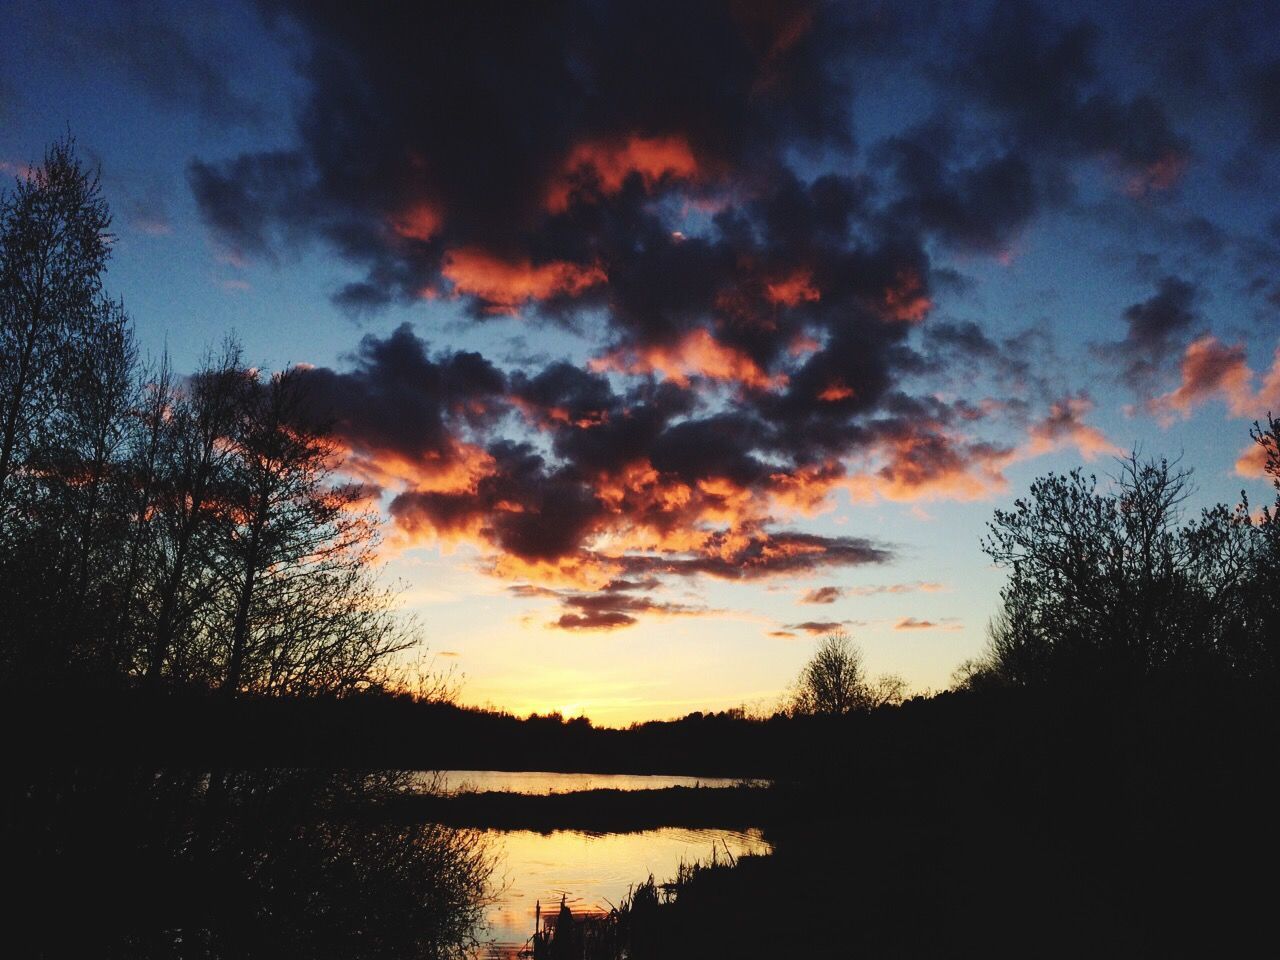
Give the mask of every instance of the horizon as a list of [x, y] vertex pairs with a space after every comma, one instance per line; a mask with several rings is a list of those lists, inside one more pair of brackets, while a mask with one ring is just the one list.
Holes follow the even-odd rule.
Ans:
[[255, 367], [301, 366], [334, 413], [351, 475], [373, 488], [384, 520], [386, 580], [404, 582], [404, 611], [420, 618], [427, 656], [466, 675], [460, 701], [521, 715], [556, 712], [609, 727], [777, 703], [822, 635], [847, 629], [874, 674], [899, 673], [912, 691], [944, 689], [957, 665], [980, 652], [1004, 577], [980, 550], [986, 522], [1048, 471], [1112, 472], [1116, 455], [1181, 456], [1199, 488], [1188, 509], [1270, 495], [1248, 426], [1280, 408], [1280, 214], [1267, 187], [1280, 173], [1276, 25], [1263, 6], [1192, 4], [1121, 11], [1090, 2], [1065, 19], [1029, 2], [890, 9], [838, 4], [775, 10], [672, 5], [639, 13], [566, 3], [549, 22], [486, 21], [479, 7], [382, 16], [296, 4], [228, 4], [185, 14], [174, 6], [60, 4], [4, 7], [13, 29], [0, 39], [0, 170], [7, 188], [68, 132], [101, 173], [117, 236], [105, 288], [128, 306], [143, 354], [169, 353], [182, 373], [231, 332]]

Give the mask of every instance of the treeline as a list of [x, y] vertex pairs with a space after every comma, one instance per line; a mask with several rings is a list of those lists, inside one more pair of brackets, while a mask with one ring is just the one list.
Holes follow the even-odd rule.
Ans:
[[97, 178], [81, 166], [70, 141], [53, 145], [41, 165], [0, 198], [0, 611], [0, 677], [6, 685], [213, 690], [277, 694], [335, 692], [356, 688], [376, 676], [383, 659], [408, 641], [391, 610], [391, 597], [371, 574], [377, 528], [358, 488], [335, 480], [338, 450], [311, 412], [296, 371], [266, 376], [246, 364], [236, 343], [228, 341], [188, 377], [175, 374], [167, 359], [141, 362], [124, 305], [103, 293], [103, 276], [111, 249], [110, 214]]

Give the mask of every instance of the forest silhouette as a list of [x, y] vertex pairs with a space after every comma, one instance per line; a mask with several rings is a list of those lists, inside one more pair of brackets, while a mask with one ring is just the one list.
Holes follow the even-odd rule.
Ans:
[[[452, 956], [473, 947], [493, 857], [477, 827], [632, 829], [663, 822], [749, 822], [767, 829], [774, 855], [686, 870], [672, 888], [639, 887], [607, 949], [634, 957], [1025, 953], [1184, 954], [1201, 940], [1218, 954], [1245, 943], [1265, 916], [1276, 842], [1274, 776], [1280, 655], [1280, 423], [1268, 414], [1252, 432], [1278, 496], [1275, 506], [1220, 505], [1186, 516], [1191, 477], [1175, 463], [1130, 456], [1109, 484], [1080, 472], [1042, 477], [1011, 509], [996, 511], [984, 549], [1009, 575], [984, 655], [959, 669], [952, 690], [908, 697], [900, 679], [867, 677], [850, 638], [826, 637], [776, 712], [701, 714], [614, 731], [557, 715], [521, 717], [454, 704], [445, 684], [414, 692], [397, 679], [394, 662], [416, 637], [379, 575], [377, 502], [343, 475], [338, 449], [296, 370], [264, 374], [229, 340], [187, 376], [138, 355], [125, 306], [103, 290], [112, 221], [98, 181], [64, 140], [0, 202], [0, 688], [12, 750], [3, 803], [3, 854], [20, 888], [7, 905], [23, 955], [402, 957]], [[595, 796], [531, 806], [495, 799], [485, 816], [409, 793], [404, 769], [529, 769], [764, 777], [776, 783], [708, 798]]]

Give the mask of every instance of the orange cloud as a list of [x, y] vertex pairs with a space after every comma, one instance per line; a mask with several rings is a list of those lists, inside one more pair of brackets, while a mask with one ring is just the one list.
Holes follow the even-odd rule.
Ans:
[[853, 397], [856, 392], [841, 379], [834, 379], [818, 395], [818, 399], [824, 402], [836, 402]]
[[530, 300], [544, 300], [554, 296], [576, 297], [591, 287], [607, 281], [607, 274], [599, 264], [583, 265], [565, 261], [555, 261], [534, 265], [528, 259], [513, 262], [501, 259], [477, 248], [460, 248], [446, 252], [442, 266], [442, 273], [453, 285], [455, 292], [475, 296], [489, 303], [496, 312], [514, 313], [519, 306]]
[[785, 278], [765, 285], [765, 296], [772, 303], [793, 307], [802, 302], [815, 302], [821, 299], [821, 292], [813, 285], [811, 270], [798, 270]]
[[709, 331], [699, 327], [673, 345], [654, 345], [635, 350], [616, 351], [591, 361], [591, 368], [596, 371], [612, 370], [634, 374], [657, 372], [681, 386], [688, 386], [690, 377], [695, 375], [718, 381], [731, 382], [754, 389], [769, 390], [785, 386], [789, 379], [784, 373], [769, 375], [744, 352], [718, 342]]
[[876, 496], [899, 502], [939, 499], [967, 501], [986, 498], [1007, 488], [1007, 482], [1001, 470], [1015, 457], [1012, 450], [983, 443], [971, 443], [936, 430], [910, 432], [883, 440], [877, 452], [883, 462], [879, 470], [852, 475], [845, 484], [854, 498], [864, 500]]
[[823, 343], [808, 333], [799, 333], [788, 346], [788, 352], [793, 358], [816, 352], [822, 349]]
[[820, 465], [798, 467], [789, 471], [770, 474], [771, 487], [769, 491], [772, 504], [801, 513], [811, 515], [818, 513], [827, 507], [829, 494], [845, 477], [845, 467], [837, 459]]
[[1235, 470], [1237, 474], [1244, 477], [1259, 478], [1267, 476], [1268, 450], [1262, 445], [1256, 442], [1250, 444], [1241, 454], [1235, 462]]
[[1087, 395], [1082, 393], [1065, 397], [1052, 403], [1048, 417], [1030, 426], [1028, 443], [1019, 453], [1019, 457], [1033, 457], [1048, 453], [1065, 445], [1074, 445], [1083, 457], [1090, 461], [1103, 454], [1114, 456], [1122, 455], [1124, 451], [1114, 444], [1097, 428], [1084, 423], [1082, 418], [1092, 410], [1093, 404]]
[[918, 323], [924, 319], [933, 306], [932, 301], [925, 293], [925, 287], [922, 277], [914, 270], [906, 269], [898, 273], [895, 284], [886, 288], [883, 295], [883, 305], [889, 318], [900, 322]]
[[391, 449], [346, 448], [342, 451], [343, 471], [365, 482], [381, 487], [403, 486], [423, 492], [462, 493], [474, 491], [480, 479], [491, 474], [496, 469], [492, 457], [479, 446], [459, 441], [451, 441], [444, 451], [431, 451], [418, 458], [411, 458]]
[[845, 593], [842, 588], [835, 586], [825, 586], [812, 589], [804, 593], [799, 600], [799, 604], [830, 604], [835, 602]]
[[429, 240], [439, 232], [443, 222], [443, 217], [440, 211], [430, 204], [418, 203], [392, 216], [389, 221], [391, 227], [398, 236], [425, 242]]
[[592, 141], [581, 143], [573, 148], [560, 171], [548, 187], [545, 200], [546, 209], [554, 214], [567, 210], [575, 190], [581, 186], [593, 186], [605, 195], [617, 193], [630, 175], [638, 174], [649, 190], [665, 178], [693, 179], [698, 176], [699, 166], [686, 140], [682, 137], [644, 137], [633, 135], [621, 141]]
[[[1225, 345], [1211, 335], [1205, 335], [1187, 346], [1181, 364], [1181, 383], [1176, 389], [1152, 400], [1149, 408], [1167, 422], [1176, 413], [1187, 419], [1195, 407], [1218, 395], [1225, 397], [1232, 415], [1251, 416], [1262, 397], [1254, 395], [1251, 388], [1253, 374], [1247, 363], [1243, 344]], [[1280, 374], [1273, 370], [1266, 380], [1270, 385], [1273, 374], [1277, 379], [1277, 388], [1280, 389]]]

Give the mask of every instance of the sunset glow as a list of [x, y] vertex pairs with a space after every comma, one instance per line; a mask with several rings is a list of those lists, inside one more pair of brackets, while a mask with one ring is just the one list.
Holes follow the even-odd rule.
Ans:
[[[979, 547], [989, 519], [1041, 475], [1079, 467], [1106, 480], [1129, 451], [1176, 458], [1196, 472], [1189, 516], [1218, 497], [1266, 502], [1265, 456], [1248, 438], [1252, 422], [1280, 409], [1280, 231], [1274, 200], [1280, 125], [1264, 26], [1234, 7], [1210, 37], [1190, 12], [1171, 12], [1162, 31], [1105, 4], [947, 4], [926, 18], [888, 4], [729, 4], [568, 6], [543, 16], [524, 3], [479, 16], [468, 3], [366, 13], [353, 4], [231, 3], [187, 16], [149, 5], [105, 14], [101, 32], [82, 28], [88, 6], [61, 0], [0, 37], [0, 172], [9, 184], [33, 171], [46, 145], [70, 130], [101, 175], [115, 215], [106, 288], [127, 304], [146, 365], [167, 351], [180, 379], [234, 331], [253, 369], [296, 369], [383, 535], [376, 557], [425, 644], [465, 674], [461, 699], [520, 712], [561, 710], [614, 724], [778, 699], [824, 631], [851, 632], [874, 671], [900, 673], [913, 690], [940, 689], [981, 646], [1003, 582]], [[1191, 71], [1177, 36], [1202, 46]]]

